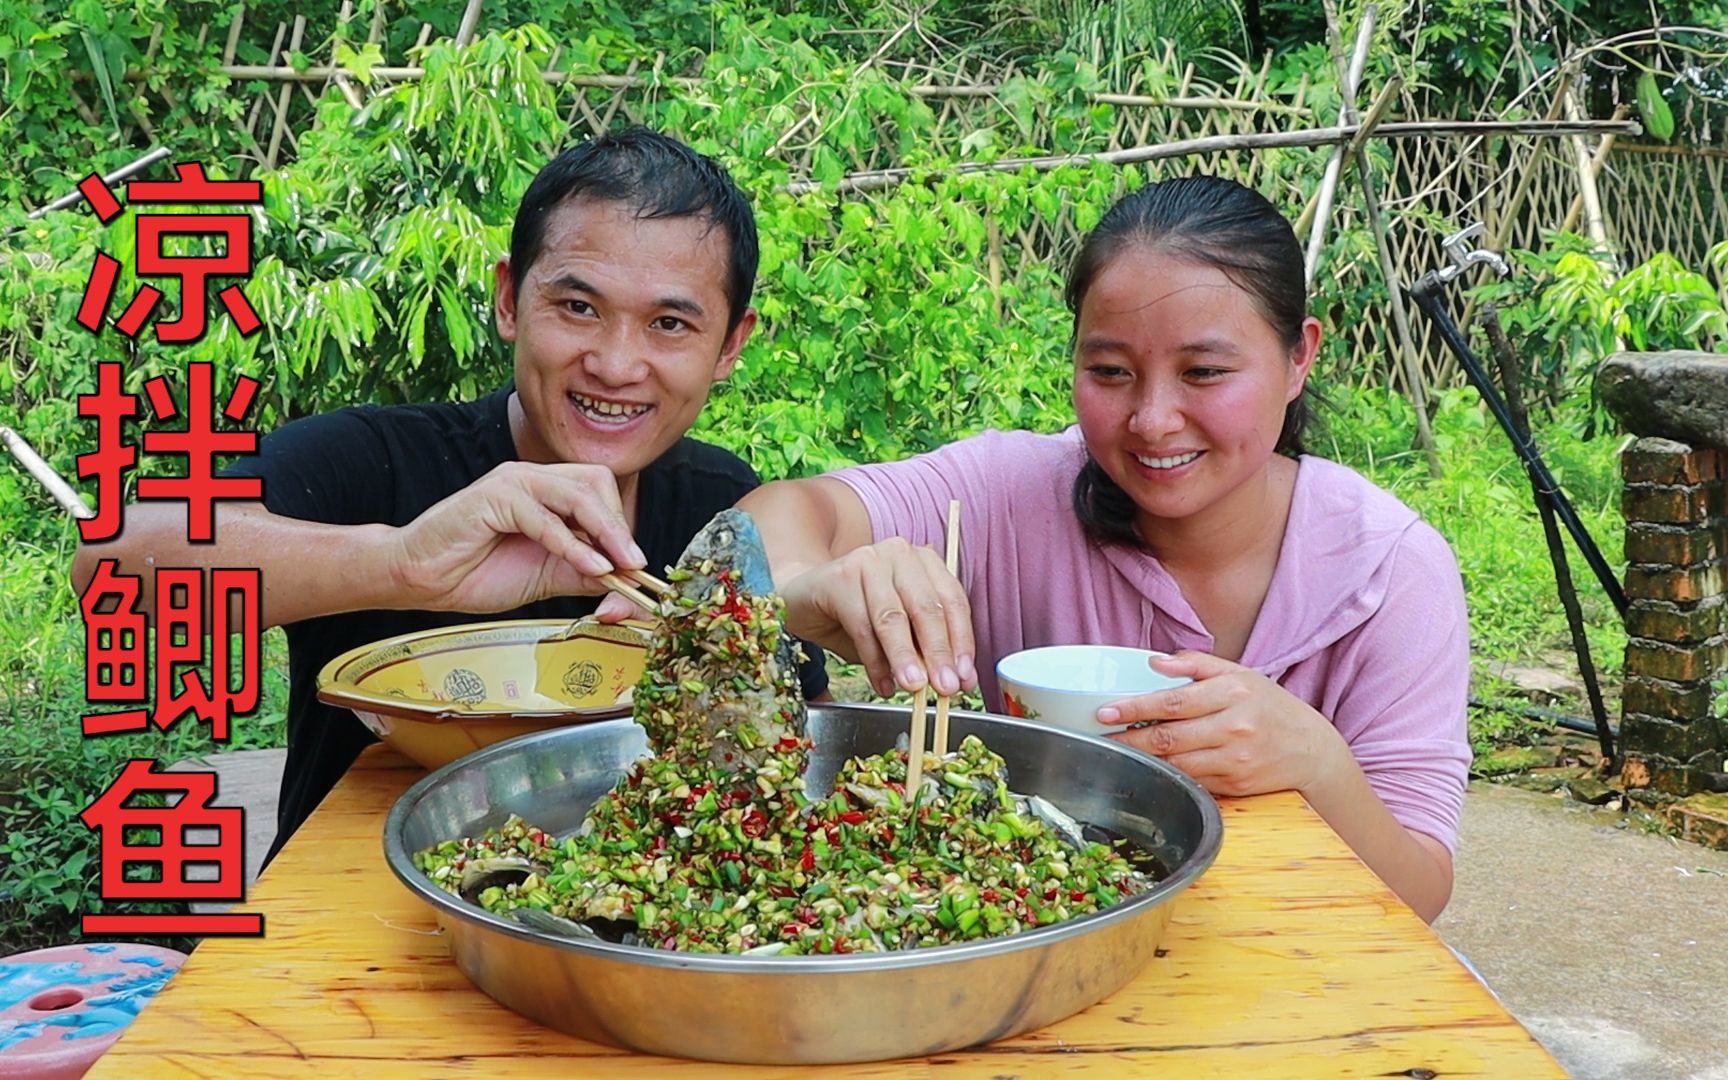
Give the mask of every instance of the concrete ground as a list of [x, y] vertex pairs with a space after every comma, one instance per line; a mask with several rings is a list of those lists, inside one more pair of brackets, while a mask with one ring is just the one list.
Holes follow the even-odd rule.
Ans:
[[1641, 831], [1625, 817], [1560, 798], [1479, 782], [1472, 785], [1464, 811], [1454, 897], [1435, 926], [1447, 943], [1467, 957], [1514, 1014], [1579, 1080], [1728, 1080], [1728, 855]]
[[[1453, 899], [1435, 927], [1446, 942], [1467, 957], [1516, 1017], [1580, 1080], [1728, 1080], [1728, 855], [1641, 831], [1618, 814], [1588, 808], [1571, 801], [1478, 782], [1467, 796]], [[220, 778], [217, 804], [246, 806], [248, 882], [253, 878], [272, 839], [283, 751], [246, 751], [209, 758]]]

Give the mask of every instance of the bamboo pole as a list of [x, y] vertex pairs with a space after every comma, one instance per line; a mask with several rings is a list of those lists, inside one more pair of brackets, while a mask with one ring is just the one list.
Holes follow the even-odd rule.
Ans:
[[[897, 185], [915, 176], [934, 177], [990, 171], [1016, 172], [1025, 167], [1044, 172], [1065, 166], [1104, 163], [1121, 165], [1175, 157], [1234, 150], [1322, 146], [1350, 141], [1361, 125], [1291, 131], [1203, 137], [1105, 152], [1007, 159], [991, 162], [968, 162], [943, 170], [917, 170], [906, 168], [862, 171], [841, 179], [833, 189], [840, 192], [880, 190]], [[1557, 137], [1581, 133], [1614, 131], [1633, 134], [1639, 128], [1635, 122], [1590, 121], [1549, 123], [1540, 121], [1435, 121], [1380, 124], [1368, 137], [1385, 139], [1419, 137], [1437, 134], [1512, 134], [1530, 137]], [[795, 195], [823, 189], [822, 183], [814, 181], [796, 181], [783, 185], [779, 190]]]
[[72, 517], [78, 519], [92, 519], [97, 515], [70, 486], [34, 449], [28, 442], [9, 427], [0, 424], [0, 440], [31, 476], [41, 483], [55, 501]]
[[[128, 177], [171, 155], [170, 148], [158, 147], [127, 165], [101, 178], [103, 184], [111, 188]], [[84, 199], [83, 193], [76, 189], [28, 213], [25, 220], [33, 220], [55, 211], [67, 208]]]
[[[249, 112], [245, 127], [249, 136], [253, 134], [265, 102], [269, 99], [271, 91], [267, 91], [254, 100], [252, 108]], [[270, 62], [269, 69], [274, 69], [275, 62], [280, 52], [283, 40], [288, 30], [288, 24], [279, 21], [268, 58]], [[224, 73], [229, 73], [228, 69], [224, 67]], [[285, 70], [293, 71], [290, 67]]]
[[[1378, 129], [1403, 85], [1401, 76], [1394, 75], [1382, 88], [1366, 115], [1358, 121], [1356, 132], [1344, 147], [1343, 159], [1347, 162], [1353, 160], [1366, 142]], [[1309, 199], [1293, 228], [1298, 238], [1305, 237], [1312, 225], [1317, 208], [1317, 200]]]
[[1375, 242], [1378, 263], [1388, 291], [1402, 372], [1417, 423], [1417, 444], [1426, 457], [1431, 478], [1439, 479], [1442, 473], [1435, 442], [1429, 423], [1420, 358], [1411, 329], [1396, 265], [1392, 254], [1387, 228], [1381, 208], [1371, 164], [1364, 154], [1355, 159], [1363, 192], [1365, 208]]
[[[1603, 136], [1589, 164], [1592, 187], [1594, 186], [1609, 156], [1616, 144], [1616, 135], [1612, 133]], [[1583, 196], [1581, 192], [1575, 195], [1561, 226], [1560, 232], [1570, 232], [1574, 227], [1583, 208]], [[1614, 116], [1617, 120], [1629, 114], [1629, 107], [1624, 102], [1617, 106]]]
[[[1365, 153], [1353, 156], [1363, 194], [1364, 208], [1375, 244], [1377, 260], [1387, 291], [1393, 317], [1397, 358], [1417, 422], [1417, 446], [1423, 451], [1431, 477], [1438, 479], [1442, 474], [1433, 435], [1430, 429], [1419, 357], [1410, 325], [1371, 161]], [[1377, 8], [1372, 4], [1365, 8], [1350, 68], [1346, 71], [1342, 51], [1342, 31], [1335, 0], [1325, 0], [1329, 39], [1333, 46], [1334, 61], [1348, 89], [1341, 102], [1343, 122], [1357, 124], [1355, 97]], [[1307, 279], [1310, 287], [1318, 267], [1326, 224], [1327, 207], [1320, 207], [1308, 253]], [[1332, 159], [1340, 166], [1350, 155], [1349, 151], [1371, 133], [1367, 126], [1377, 121], [1373, 114], [1350, 145], [1339, 148]], [[1375, 101], [1374, 112], [1384, 112], [1401, 80], [1395, 79]]]
[[241, 4], [236, 10], [236, 14], [231, 23], [225, 45], [222, 62], [225, 66], [233, 63], [245, 15], [245, 5]]
[[464, 12], [454, 43], [458, 47], [465, 46], [471, 41], [476, 29], [483, 0], [470, 0]]
[[[1580, 190], [1587, 230], [1593, 242], [1602, 252], [1611, 254], [1603, 211], [1593, 169], [1591, 165], [1592, 153], [1582, 133], [1573, 135], [1572, 142], [1579, 178]], [[1581, 113], [1575, 95], [1568, 95], [1564, 102], [1569, 121], [1581, 120]]]
[[338, 27], [331, 44], [331, 67], [337, 69], [334, 80], [339, 89], [353, 108], [360, 109], [363, 104], [346, 73], [341, 71], [336, 61], [337, 51], [344, 43], [347, 27], [352, 14], [352, 0], [342, 0], [338, 18]]
[[[274, 169], [285, 130], [289, 103], [294, 88], [290, 85], [284, 85], [279, 94], [276, 104], [276, 117], [267, 153], [265, 165], [266, 172]], [[302, 39], [306, 22], [305, 15], [296, 15], [287, 52], [291, 54], [298, 49]]]
[[[1355, 123], [1355, 103], [1377, 12], [1374, 3], [1365, 8], [1351, 55], [1347, 64], [1342, 53], [1341, 31], [1337, 24], [1336, 6], [1333, 0], [1325, 0], [1328, 23], [1328, 38], [1331, 43], [1340, 81], [1340, 126]], [[1344, 145], [1336, 146], [1327, 163], [1326, 169], [1315, 199], [1317, 205], [1307, 237], [1307, 245], [1304, 260], [1304, 284], [1311, 291], [1317, 271], [1337, 187], [1341, 179], [1345, 153]]]
[[1706, 146], [1671, 146], [1656, 144], [1617, 142], [1615, 148], [1616, 152], [1641, 154], [1706, 158], [1728, 158], [1728, 149]]
[[[1303, 117], [1312, 115], [1312, 110], [1300, 105], [1277, 102], [1255, 102], [1235, 98], [1183, 95], [1166, 97], [1124, 94], [1096, 93], [1087, 95], [1088, 102], [1123, 107], [1163, 108], [1196, 110], [1256, 111]], [[650, 78], [599, 74], [574, 75], [563, 72], [547, 72], [543, 77], [549, 82], [569, 82], [582, 87], [618, 89], [651, 89], [667, 83], [693, 88], [704, 86], [704, 79], [686, 76]], [[249, 65], [232, 63], [227, 56], [219, 71], [230, 78], [267, 81], [318, 82], [334, 77], [330, 65], [316, 65], [300, 71], [284, 64]], [[994, 97], [1002, 88], [995, 84], [972, 84], [960, 86], [927, 85], [907, 87], [908, 95], [923, 98], [951, 98]], [[385, 82], [412, 81], [424, 77], [424, 68], [416, 65], [380, 65], [372, 70], [373, 77]], [[127, 80], [144, 80], [151, 73], [141, 68], [126, 72]]]
[[[1592, 154], [1582, 134], [1573, 137], [1572, 142], [1580, 184], [1580, 196], [1583, 205], [1587, 230], [1595, 247], [1613, 264], [1617, 265], [1608, 237], [1594, 170], [1591, 166]], [[1569, 120], [1578, 120], [1581, 115], [1576, 96], [1569, 94], [1564, 101]], [[1611, 283], [1616, 275], [1616, 269], [1611, 266], [1603, 269], [1603, 283]], [[1612, 348], [1618, 352], [1624, 348], [1624, 340], [1616, 333]]]
[[999, 324], [1003, 319], [1002, 292], [1003, 264], [1001, 231], [994, 217], [987, 217], [986, 222], [988, 247], [987, 252], [987, 262], [992, 300], [993, 315]]
[[[1091, 102], [1122, 107], [1168, 108], [1198, 110], [1252, 111], [1305, 117], [1311, 115], [1311, 110], [1278, 102], [1258, 102], [1233, 98], [1211, 97], [1162, 97], [1128, 94], [1098, 93], [1089, 95]], [[912, 92], [918, 96], [943, 96], [921, 93], [926, 88], [914, 88]], [[933, 87], [928, 89], [936, 90], [944, 88]]]
[[[328, 65], [312, 65], [302, 71], [283, 65], [235, 65], [222, 66], [219, 71], [230, 78], [280, 82], [318, 82], [332, 77], [333, 73]], [[566, 72], [547, 72], [542, 76], [548, 83], [569, 83], [580, 87], [619, 89], [646, 89], [656, 85], [655, 81], [642, 78], [599, 74], [577, 75]], [[425, 76], [425, 68], [417, 65], [397, 66], [380, 66], [372, 69], [373, 78], [387, 82], [415, 81]], [[693, 88], [704, 86], [704, 79], [676, 76], [657, 81]], [[128, 77], [143, 77], [140, 73]], [[425, 39], [417, 43], [424, 46]]]

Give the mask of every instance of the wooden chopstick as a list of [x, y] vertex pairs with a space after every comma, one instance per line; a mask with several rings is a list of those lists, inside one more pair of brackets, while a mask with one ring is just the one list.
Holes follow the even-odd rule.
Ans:
[[922, 777], [922, 761], [927, 735], [926, 711], [929, 692], [927, 684], [916, 692], [912, 715], [906, 788], [908, 807], [912, 806], [918, 792]]
[[635, 587], [623, 575], [632, 573], [629, 570], [621, 573], [612, 573], [601, 575], [598, 579], [609, 588], [623, 596], [651, 615], [658, 609], [659, 602]]
[[[674, 594], [673, 586], [644, 569], [619, 570], [599, 576], [598, 580], [652, 614], [658, 604], [652, 597], [667, 597]], [[590, 536], [582, 530], [576, 530], [572, 533], [579, 541], [599, 550]]]
[[[599, 576], [597, 579], [611, 590], [623, 596], [645, 612], [651, 618], [655, 617], [660, 603], [656, 596], [672, 596], [674, 591], [670, 585], [643, 570], [625, 570]], [[579, 617], [571, 622], [561, 637], [547, 640], [567, 639], [584, 617]], [[637, 588], [631, 581], [644, 585], [650, 592]]]
[[[922, 761], [927, 735], [926, 710], [931, 688], [927, 678], [926, 684], [916, 692], [912, 713], [906, 790], [909, 806], [916, 798], [922, 778]], [[946, 546], [946, 566], [951, 575], [956, 572], [959, 546], [960, 504], [958, 500], [951, 500], [949, 506]], [[936, 749], [939, 757], [947, 753], [950, 696], [938, 694], [936, 698], [936, 712], [935, 729]]]
[[[961, 521], [960, 504], [958, 500], [950, 500], [946, 539], [946, 568], [951, 575], [957, 575], [957, 566]], [[934, 739], [936, 751], [939, 757], [947, 755], [949, 740], [949, 716], [950, 696], [938, 695], [936, 702]]]
[[624, 571], [624, 575], [645, 587], [651, 592], [660, 596], [671, 596], [675, 590], [668, 582], [662, 580], [650, 573], [645, 569]]

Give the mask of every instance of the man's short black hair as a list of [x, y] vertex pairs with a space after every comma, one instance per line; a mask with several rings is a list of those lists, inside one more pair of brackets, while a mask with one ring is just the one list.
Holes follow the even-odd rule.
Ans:
[[728, 280], [724, 283], [729, 303], [728, 332], [736, 327], [750, 303], [759, 256], [756, 227], [750, 204], [723, 167], [679, 141], [639, 125], [599, 136], [563, 151], [537, 174], [521, 200], [513, 227], [510, 253], [512, 282], [519, 295], [526, 274], [542, 251], [547, 218], [559, 205], [578, 197], [623, 203], [635, 210], [638, 218], [649, 219], [703, 215], [729, 239]]

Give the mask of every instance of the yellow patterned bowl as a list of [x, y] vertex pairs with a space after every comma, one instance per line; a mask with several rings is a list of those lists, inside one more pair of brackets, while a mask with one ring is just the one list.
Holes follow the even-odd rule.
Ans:
[[318, 675], [318, 698], [325, 703], [348, 708], [385, 743], [428, 769], [437, 768], [479, 748], [525, 733], [629, 715], [635, 687], [646, 665], [651, 631], [647, 624], [539, 619], [488, 622], [409, 633], [356, 648], [331, 660]]

